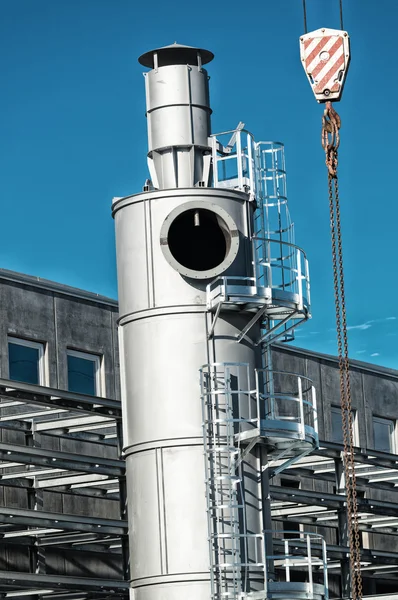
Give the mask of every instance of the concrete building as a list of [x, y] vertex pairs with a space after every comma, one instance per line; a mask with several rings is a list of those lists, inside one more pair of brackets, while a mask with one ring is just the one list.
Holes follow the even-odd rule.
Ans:
[[[128, 598], [128, 561], [124, 464], [121, 459], [121, 415], [119, 399], [119, 368], [117, 338], [118, 309], [116, 301], [59, 284], [0, 269], [0, 468], [0, 597], [67, 600], [111, 598]], [[339, 405], [338, 362], [335, 358], [277, 343], [273, 351], [274, 370], [303, 374], [312, 380], [317, 393], [320, 449], [271, 479], [272, 512], [275, 529], [286, 531], [317, 531], [325, 536], [328, 548], [328, 566], [331, 597], [347, 596], [347, 537], [343, 488], [340, 484], [342, 469], [341, 415]], [[356, 456], [364, 585], [364, 595], [386, 594], [398, 596], [398, 499], [396, 489], [398, 474], [397, 418], [398, 372], [352, 360], [351, 378], [357, 452]], [[302, 574], [293, 567], [290, 576], [299, 580]]]
[[0, 597], [103, 598], [111, 591], [113, 598], [126, 597], [128, 584], [122, 582], [127, 566], [125, 558], [124, 464], [120, 459], [120, 434], [119, 371], [116, 324], [117, 304], [112, 300], [57, 284], [2, 270], [0, 277], [1, 345], [0, 386], [0, 453], [1, 457], [0, 512]]

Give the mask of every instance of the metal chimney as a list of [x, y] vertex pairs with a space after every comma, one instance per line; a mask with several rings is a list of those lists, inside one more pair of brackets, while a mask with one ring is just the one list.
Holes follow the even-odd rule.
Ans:
[[207, 186], [209, 181], [211, 151], [209, 144], [211, 110], [209, 104], [208, 74], [203, 65], [211, 61], [214, 55], [209, 51], [182, 45], [176, 43], [171, 45], [145, 53], [139, 59], [140, 64], [153, 69], [145, 74], [148, 132], [148, 166], [154, 187], [161, 189], [181, 187]]
[[126, 463], [131, 570], [131, 597], [135, 600], [236, 600], [246, 596], [323, 600], [325, 587], [296, 583], [276, 582], [268, 491], [269, 461], [279, 461], [275, 473], [317, 445], [316, 408], [311, 388], [298, 377], [288, 381], [288, 391], [283, 391], [283, 376], [273, 377], [269, 345], [274, 339], [288, 338], [295, 326], [309, 317], [309, 281], [305, 254], [294, 245], [284, 189], [285, 175], [282, 145], [259, 145], [242, 127], [218, 136], [210, 135], [208, 76], [202, 66], [214, 57], [209, 51], [176, 44], [141, 55], [140, 63], [151, 69], [146, 75], [149, 153], [148, 160], [152, 183], [144, 185], [144, 192], [112, 201], [116, 232], [120, 319], [119, 323], [124, 443]]

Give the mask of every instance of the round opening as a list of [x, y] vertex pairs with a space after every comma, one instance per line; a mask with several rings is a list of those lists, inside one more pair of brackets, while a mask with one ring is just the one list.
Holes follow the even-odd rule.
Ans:
[[238, 250], [239, 240], [237, 228], [230, 216], [220, 207], [212, 205], [212, 210], [206, 207], [207, 203], [203, 202], [189, 207], [185, 206], [185, 210], [180, 207], [171, 213], [162, 227], [161, 238], [162, 249], [168, 262], [181, 274], [198, 279], [204, 279], [216, 276], [225, 270], [234, 260]]
[[177, 262], [188, 269], [198, 271], [205, 271], [213, 269], [222, 263], [228, 253], [230, 237], [227, 226], [220, 217], [210, 210], [202, 209], [190, 209], [175, 218], [169, 229], [168, 240], [169, 250]]

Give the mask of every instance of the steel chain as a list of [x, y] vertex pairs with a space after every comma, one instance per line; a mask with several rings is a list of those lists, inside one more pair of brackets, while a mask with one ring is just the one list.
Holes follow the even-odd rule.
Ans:
[[334, 184], [334, 193], [338, 250], [340, 289], [343, 341], [343, 363], [345, 375], [345, 384], [347, 407], [348, 425], [347, 429], [349, 450], [348, 462], [350, 467], [352, 500], [352, 513], [354, 542], [355, 546], [354, 553], [356, 565], [356, 572], [357, 598], [362, 599], [362, 581], [360, 565], [361, 554], [359, 528], [358, 523], [358, 507], [356, 485], [355, 460], [353, 432], [353, 423], [351, 405], [351, 393], [348, 350], [348, 344], [345, 293], [343, 265], [342, 237], [341, 232], [340, 207], [337, 172], [336, 170], [336, 176], [333, 180]]
[[349, 364], [343, 262], [340, 208], [337, 169], [338, 163], [339, 131], [341, 124], [340, 117], [328, 101], [322, 119], [322, 145], [325, 151], [328, 174], [328, 180], [333, 269], [339, 368], [344, 450], [344, 459], [345, 481], [347, 501], [347, 517], [350, 557], [352, 600], [362, 600], [362, 583], [360, 559], [361, 555], [360, 540], [358, 522], [358, 504], [357, 500], [352, 412]]

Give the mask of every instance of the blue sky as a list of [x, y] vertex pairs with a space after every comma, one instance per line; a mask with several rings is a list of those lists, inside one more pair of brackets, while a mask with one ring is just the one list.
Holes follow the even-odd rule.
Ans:
[[[241, 120], [258, 139], [279, 140], [285, 142], [290, 210], [296, 225], [296, 240], [309, 254], [314, 318], [297, 332], [297, 345], [332, 354], [336, 351], [326, 176], [320, 140], [321, 107], [315, 102], [299, 60], [298, 38], [303, 31], [302, 0], [254, 0], [247, 6], [236, 0], [192, 4], [182, 0], [141, 3], [130, 0], [1, 0], [0, 7], [0, 188], [2, 203], [0, 266], [116, 297], [114, 230], [110, 212], [111, 198], [138, 192], [147, 176], [144, 80], [137, 58], [145, 50], [175, 42], [210, 48], [217, 58], [208, 66], [211, 77], [212, 131], [232, 129]], [[389, 67], [397, 54], [395, 36], [388, 33], [398, 15], [396, 0], [344, 0], [344, 24], [351, 37], [352, 60], [343, 99], [338, 109], [343, 121], [340, 157], [340, 176], [350, 351], [352, 358], [398, 368], [398, 283], [395, 271], [398, 210], [395, 193], [397, 121], [395, 108], [398, 84]], [[339, 27], [338, 0], [307, 0], [309, 29]]]

